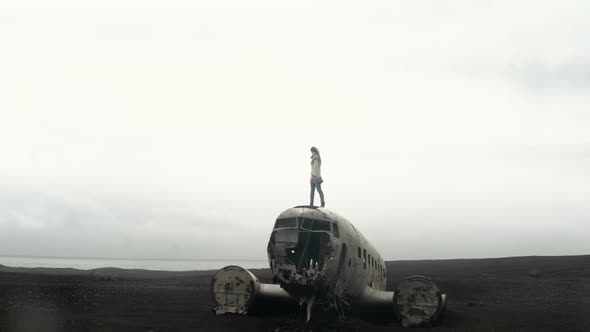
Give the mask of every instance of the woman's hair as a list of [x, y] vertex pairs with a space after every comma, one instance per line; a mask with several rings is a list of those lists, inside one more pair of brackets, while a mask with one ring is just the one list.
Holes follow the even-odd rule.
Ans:
[[314, 146], [311, 147], [311, 152], [315, 153], [319, 155], [319, 150]]

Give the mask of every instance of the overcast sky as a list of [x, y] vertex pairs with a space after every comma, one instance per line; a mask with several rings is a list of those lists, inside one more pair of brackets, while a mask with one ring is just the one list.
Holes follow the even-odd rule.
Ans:
[[217, 1], [87, 1], [0, 1], [0, 255], [30, 255], [84, 257], [230, 259], [266, 259], [266, 243], [276, 216], [289, 207], [309, 203], [310, 145], [320, 148], [327, 206], [352, 221], [388, 260], [405, 259], [590, 254], [590, 5], [589, 1]]

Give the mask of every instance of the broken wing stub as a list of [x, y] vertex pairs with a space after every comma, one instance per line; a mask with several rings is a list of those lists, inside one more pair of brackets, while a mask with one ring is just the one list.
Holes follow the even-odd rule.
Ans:
[[363, 293], [359, 300], [359, 304], [364, 310], [368, 310], [382, 312], [391, 312], [392, 309], [403, 327], [411, 327], [427, 325], [435, 321], [446, 306], [446, 293], [442, 292], [429, 278], [422, 276], [412, 276], [401, 281], [395, 291], [389, 291], [377, 290], [372, 287], [368, 286]]
[[238, 266], [226, 266], [218, 271], [212, 279], [210, 284], [214, 305], [214, 310], [217, 315], [232, 313], [237, 314], [247, 314], [255, 304], [257, 300], [295, 301], [292, 297], [278, 285], [261, 283], [250, 271]]
[[398, 318], [401, 322], [402, 326], [409, 327], [424, 325], [436, 320], [445, 307], [447, 295], [438, 288], [435, 283], [428, 278], [423, 276], [411, 276], [400, 282], [395, 292], [393, 298], [395, 311]]

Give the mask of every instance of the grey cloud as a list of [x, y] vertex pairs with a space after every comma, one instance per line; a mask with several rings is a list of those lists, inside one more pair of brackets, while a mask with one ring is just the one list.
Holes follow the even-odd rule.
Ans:
[[[553, 90], [570, 91], [584, 90], [590, 88], [590, 57], [579, 57], [558, 63], [552, 62], [539, 57], [530, 56], [526, 59], [514, 60], [499, 59], [491, 55], [483, 57], [459, 58], [452, 62], [450, 68], [453, 73], [467, 79], [506, 79], [515, 82], [531, 91], [540, 92], [545, 92]], [[430, 73], [439, 71], [446, 66], [436, 68], [426, 64], [426, 67]]]
[[[251, 253], [257, 251], [259, 244], [250, 243], [249, 236], [240, 238], [240, 235], [251, 233], [246, 223], [219, 215], [206, 214], [207, 208], [199, 208], [195, 202], [171, 199], [169, 194], [167, 199], [123, 197], [119, 195], [99, 195], [87, 193], [50, 193], [34, 188], [13, 189], [0, 191], [0, 255], [41, 255], [101, 257], [176, 258], [254, 258]], [[237, 253], [227, 246], [216, 246], [212, 251], [214, 240], [231, 241], [242, 249]]]
[[507, 65], [506, 73], [510, 76], [520, 81], [529, 88], [536, 90], [542, 90], [554, 88], [575, 89], [585, 89], [590, 88], [590, 58], [581, 58], [558, 64], [550, 64], [532, 61], [528, 63], [511, 65]]

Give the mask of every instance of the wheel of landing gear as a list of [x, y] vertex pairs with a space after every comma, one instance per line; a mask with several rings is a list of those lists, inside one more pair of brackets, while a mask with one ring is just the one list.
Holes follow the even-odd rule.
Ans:
[[215, 306], [215, 311], [218, 315], [227, 313], [246, 314], [260, 288], [260, 282], [251, 272], [238, 266], [226, 266], [217, 272], [211, 281], [211, 292]]
[[398, 286], [394, 294], [394, 305], [396, 314], [401, 321], [402, 326], [406, 327], [417, 326], [429, 323], [437, 318], [441, 311], [443, 310], [446, 303], [446, 294], [442, 293], [435, 283], [428, 278], [423, 276], [411, 276], [402, 281]]

